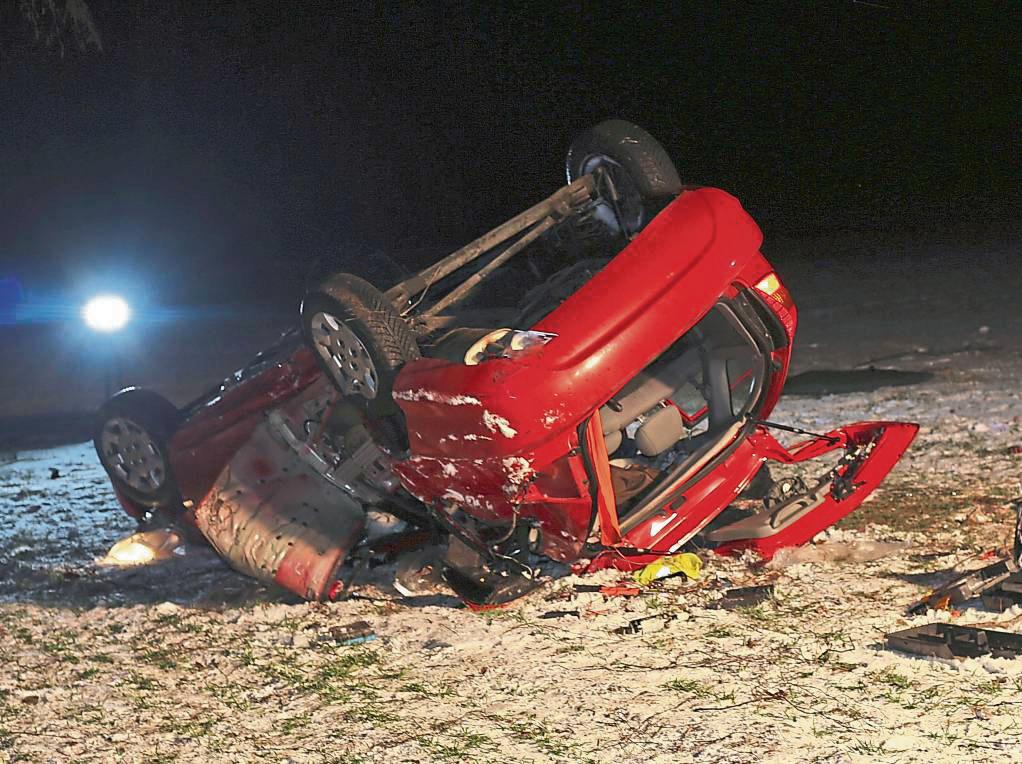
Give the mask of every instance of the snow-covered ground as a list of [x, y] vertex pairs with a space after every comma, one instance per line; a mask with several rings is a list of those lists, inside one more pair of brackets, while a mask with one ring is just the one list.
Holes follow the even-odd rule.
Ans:
[[[974, 603], [959, 612], [905, 618], [903, 607], [956, 570], [981, 566], [983, 552], [1010, 544], [1013, 498], [1020, 493], [1022, 428], [1022, 313], [1017, 304], [1022, 277], [1006, 248], [984, 259], [908, 257], [851, 262], [837, 255], [781, 270], [801, 309], [795, 372], [879, 368], [932, 373], [923, 383], [814, 396], [812, 385], [846, 376], [801, 377], [806, 394], [785, 398], [771, 419], [818, 430], [860, 419], [908, 419], [923, 424], [917, 442], [874, 497], [817, 546], [821, 557], [877, 541], [902, 542], [895, 551], [872, 561], [853, 558], [772, 568], [708, 556], [699, 582], [669, 581], [663, 590], [627, 600], [572, 592], [575, 576], [555, 581], [504, 610], [472, 614], [441, 594], [403, 601], [387, 584], [382, 570], [348, 602], [321, 605], [299, 603], [230, 572], [214, 556], [194, 545], [184, 557], [137, 570], [108, 572], [91, 562], [130, 529], [87, 445], [29, 452], [0, 469], [0, 662], [0, 761], [593, 762], [1022, 762], [1022, 660], [937, 661], [890, 652], [881, 647], [885, 632], [946, 618], [1022, 632], [1022, 610], [992, 613]], [[707, 609], [724, 587], [769, 583], [776, 584], [776, 600], [744, 611]], [[358, 620], [368, 621], [377, 639], [355, 646], [339, 644], [330, 629]], [[650, 615], [639, 634], [615, 634], [614, 629]], [[613, 582], [621, 575], [605, 570], [584, 582]]]

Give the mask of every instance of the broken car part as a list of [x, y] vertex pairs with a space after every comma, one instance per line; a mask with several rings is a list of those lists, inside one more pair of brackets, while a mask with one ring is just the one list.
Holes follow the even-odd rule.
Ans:
[[1001, 631], [942, 623], [936, 623], [887, 634], [885, 638], [888, 648], [914, 654], [948, 659], [957, 657], [968, 658], [990, 655], [999, 658], [1014, 658], [1022, 656], [1022, 635]]
[[1001, 583], [1019, 571], [1019, 567], [1011, 558], [993, 563], [978, 570], [964, 575], [936, 589], [925, 597], [909, 606], [905, 612], [909, 615], [925, 614], [930, 609], [946, 609], [951, 605], [961, 603], [978, 596]]
[[649, 628], [653, 624], [659, 624], [661, 628], [671, 621], [677, 620], [676, 614], [658, 614], [630, 620], [627, 625], [613, 629], [613, 633], [618, 634], [637, 634], [649, 631], [658, 630]]
[[1022, 574], [1016, 573], [1005, 579], [982, 594], [982, 599], [984, 606], [992, 610], [1003, 611], [1016, 605], [1022, 605]]

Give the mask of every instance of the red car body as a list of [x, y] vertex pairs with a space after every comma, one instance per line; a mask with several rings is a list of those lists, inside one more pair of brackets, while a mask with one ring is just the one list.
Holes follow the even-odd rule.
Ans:
[[797, 312], [760, 250], [762, 233], [735, 198], [722, 191], [706, 188], [685, 192], [654, 219], [610, 264], [533, 328], [556, 336], [521, 359], [495, 358], [473, 367], [429, 358], [405, 365], [394, 392], [406, 417], [412, 456], [393, 465], [407, 489], [423, 502], [438, 506], [456, 504], [483, 521], [507, 526], [517, 517], [533, 519], [542, 532], [539, 552], [556, 560], [571, 561], [586, 557], [584, 548], [593, 524], [593, 499], [589, 483], [595, 478], [601, 550], [597, 551], [592, 566], [636, 567], [677, 550], [726, 508], [743, 490], [766, 461], [792, 463], [858, 444], [875, 443], [865, 463], [857, 466], [854, 490], [839, 499], [830, 494], [813, 511], [774, 534], [726, 543], [720, 551], [751, 548], [768, 557], [780, 547], [802, 544], [856, 508], [893, 467], [918, 430], [914, 423], [860, 422], [787, 450], [763, 426], [748, 422], [706, 464], [662, 487], [663, 501], [641, 521], [619, 520], [604, 464], [587, 471], [580, 449], [580, 427], [634, 375], [699, 321], [718, 299], [754, 289], [782, 324], [787, 341], [772, 353], [773, 370], [756, 415], [765, 420], [780, 397], [789, 366]]
[[[295, 336], [292, 351], [253, 374], [247, 375], [240, 369], [216, 391], [187, 406], [184, 411], [185, 417], [167, 444], [168, 457], [178, 490], [186, 510], [182, 517], [187, 523], [192, 521], [194, 507], [207, 496], [223, 469], [247, 442], [258, 425], [264, 420], [266, 412], [291, 400], [315, 383], [322, 381], [322, 374], [310, 350], [300, 345], [300, 340]], [[119, 501], [129, 515], [142, 519], [148, 509], [119, 491], [115, 483], [115, 492]]]
[[[683, 191], [595, 276], [530, 329], [547, 340], [508, 357], [492, 357], [474, 365], [427, 357], [408, 362], [399, 374], [392, 393], [405, 418], [408, 452], [391, 454], [390, 467], [408, 493], [450, 524], [466, 515], [476, 527], [507, 529], [525, 522], [533, 531], [530, 550], [558, 561], [632, 569], [677, 550], [702, 531], [745, 490], [766, 462], [794, 464], [826, 456], [845, 455], [808, 494], [706, 535], [722, 553], [751, 548], [767, 558], [782, 547], [802, 544], [856, 508], [887, 474], [915, 436], [917, 424], [863, 421], [785, 448], [771, 433], [767, 418], [780, 397], [790, 362], [798, 312], [761, 250], [762, 233], [735, 198], [722, 191], [706, 188]], [[614, 490], [601, 413], [635, 376], [692, 330], [719, 304], [747, 319], [749, 336], [764, 353], [762, 374], [756, 377], [746, 405], [701, 451], [672, 469], [625, 513]], [[190, 521], [230, 462], [238, 457], [268, 412], [297, 398], [329, 389], [311, 351], [295, 342], [283, 349], [278, 360], [194, 404], [166, 446], [171, 467]], [[319, 580], [315, 589], [288, 584], [305, 596], [326, 596], [328, 587]], [[128, 513], [141, 517], [145, 509], [120, 494]], [[316, 563], [299, 559], [298, 568]]]

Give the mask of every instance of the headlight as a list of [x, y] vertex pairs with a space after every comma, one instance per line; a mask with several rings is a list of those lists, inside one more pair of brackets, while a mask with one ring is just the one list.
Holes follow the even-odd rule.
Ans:
[[493, 358], [514, 358], [544, 345], [557, 336], [556, 334], [526, 330], [515, 330], [508, 328], [503, 328], [492, 331], [476, 341], [467, 351], [464, 358], [464, 364], [472, 366]]

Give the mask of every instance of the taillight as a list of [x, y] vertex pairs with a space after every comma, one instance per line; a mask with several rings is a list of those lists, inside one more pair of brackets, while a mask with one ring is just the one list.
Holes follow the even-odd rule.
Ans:
[[790, 294], [781, 282], [776, 274], [771, 272], [755, 285], [754, 289], [766, 298], [765, 302], [781, 321], [789, 337], [793, 337], [795, 328], [794, 303]]

